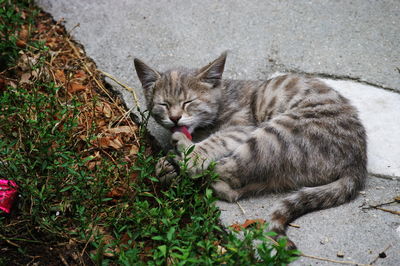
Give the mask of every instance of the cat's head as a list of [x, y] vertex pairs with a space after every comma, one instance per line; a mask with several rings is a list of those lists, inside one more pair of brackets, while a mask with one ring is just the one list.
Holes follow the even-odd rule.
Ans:
[[196, 128], [206, 126], [212, 124], [216, 117], [218, 110], [218, 103], [220, 96], [220, 92], [221, 80], [227, 54], [225, 52], [218, 58], [202, 68], [195, 70], [171, 70], [164, 72], [159, 72], [150, 67], [138, 59], [134, 59], [135, 68], [138, 76], [142, 84], [148, 108], [157, 122], [168, 129], [177, 126], [186, 126], [191, 134]]

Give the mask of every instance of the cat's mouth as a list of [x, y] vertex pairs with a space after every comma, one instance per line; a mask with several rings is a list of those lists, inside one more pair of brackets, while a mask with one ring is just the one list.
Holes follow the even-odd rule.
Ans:
[[180, 132], [184, 134], [185, 134], [185, 135], [189, 140], [193, 140], [192, 139], [191, 133], [190, 133], [188, 128], [185, 126], [174, 126], [176, 127], [172, 127], [171, 130], [173, 132]]

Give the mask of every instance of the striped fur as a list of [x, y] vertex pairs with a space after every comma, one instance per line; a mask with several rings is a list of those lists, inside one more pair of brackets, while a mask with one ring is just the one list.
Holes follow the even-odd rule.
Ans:
[[[199, 70], [173, 70], [162, 73], [155, 71], [139, 60], [135, 59], [136, 70], [145, 90], [148, 107], [157, 121], [167, 129], [177, 125], [186, 126], [195, 138], [205, 127], [210, 134], [205, 138], [196, 142], [193, 154], [193, 174], [207, 167], [212, 160], [217, 162], [216, 170], [220, 178], [213, 186], [215, 193], [222, 199], [233, 202], [241, 198], [267, 192], [296, 191], [280, 203], [272, 214], [270, 227], [280, 235], [285, 235], [285, 228], [289, 222], [308, 212], [339, 205], [351, 200], [363, 186], [366, 178], [366, 134], [355, 109], [345, 98], [318, 79], [289, 74], [264, 81], [243, 81], [222, 79], [226, 57], [226, 52], [214, 61]], [[180, 151], [195, 144], [178, 131], [172, 135], [173, 142]], [[159, 169], [171, 167], [165, 162], [158, 165]]]

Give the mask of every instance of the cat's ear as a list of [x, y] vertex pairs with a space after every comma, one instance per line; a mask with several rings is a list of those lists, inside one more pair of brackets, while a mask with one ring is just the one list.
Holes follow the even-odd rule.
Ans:
[[223, 72], [227, 55], [227, 54], [226, 50], [225, 52], [221, 54], [218, 58], [210, 63], [199, 70], [197, 76], [196, 74], [196, 78], [203, 80], [209, 83], [211, 83], [215, 85], [219, 83], [222, 77]]
[[134, 62], [136, 72], [141, 82], [144, 89], [151, 88], [154, 84], [161, 76], [157, 71], [148, 66], [143, 62], [135, 57]]

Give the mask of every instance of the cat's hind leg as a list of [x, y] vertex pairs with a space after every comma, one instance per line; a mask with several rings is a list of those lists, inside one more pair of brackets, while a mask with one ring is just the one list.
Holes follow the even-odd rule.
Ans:
[[270, 127], [257, 128], [257, 129], [250, 133], [248, 138], [245, 142], [238, 146], [232, 154], [218, 160], [216, 165], [215, 170], [221, 180], [227, 183], [242, 196], [249, 196], [262, 193], [268, 191], [274, 191], [286, 189], [290, 189], [291, 183], [290, 179], [286, 180], [279, 177], [279, 173], [283, 160], [286, 160], [283, 155], [286, 148], [286, 140], [281, 139], [280, 132], [272, 131]]

